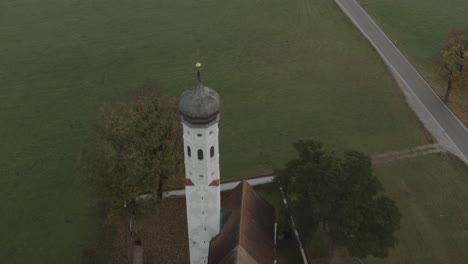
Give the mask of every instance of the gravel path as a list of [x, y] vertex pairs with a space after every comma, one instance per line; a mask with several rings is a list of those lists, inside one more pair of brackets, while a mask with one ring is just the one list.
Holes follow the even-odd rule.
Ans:
[[[373, 164], [380, 164], [398, 160], [406, 159], [429, 154], [440, 153], [447, 152], [440, 144], [436, 143], [437, 144], [432, 144], [424, 145], [416, 147], [374, 155], [371, 157]], [[274, 175], [264, 175], [261, 176], [246, 178], [246, 180], [249, 184], [253, 186], [271, 183], [273, 183], [274, 179]], [[221, 191], [224, 191], [233, 189], [240, 183], [242, 179], [236, 179], [223, 182], [221, 182]], [[167, 197], [179, 197], [185, 195], [185, 188], [177, 189], [165, 193], [164, 196]], [[151, 194], [144, 194], [137, 199], [144, 200], [151, 199]]]
[[404, 159], [412, 158], [424, 155], [446, 152], [447, 151], [438, 144], [427, 144], [429, 145], [424, 145], [413, 148], [404, 149], [402, 150], [389, 152], [372, 156], [372, 164], [376, 165]]

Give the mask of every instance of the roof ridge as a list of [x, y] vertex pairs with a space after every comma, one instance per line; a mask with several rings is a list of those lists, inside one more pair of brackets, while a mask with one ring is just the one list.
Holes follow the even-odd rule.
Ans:
[[[255, 190], [254, 188], [254, 193], [256, 197], [260, 198], [261, 201], [262, 199], [263, 203], [264, 201], [266, 205], [274, 209], [275, 207], [272, 205], [271, 205], [269, 201], [268, 201], [263, 197], [255, 191]], [[250, 187], [252, 187], [251, 185]]]
[[240, 264], [239, 262], [240, 256], [239, 258], [240, 252], [239, 248], [243, 248], [242, 247], [239, 243], [235, 248], [236, 249], [235, 252], [236, 252], [235, 259], [235, 263]]
[[228, 200], [232, 195], [233, 197], [233, 194], [238, 187], [242, 184], [242, 180], [240, 183], [241, 184], [236, 185], [236, 187], [232, 189], [229, 193], [225, 198], [224, 200]]
[[243, 236], [242, 228], [243, 226], [243, 212], [244, 204], [245, 189], [246, 191], [245, 184], [243, 184], [247, 181], [243, 180], [242, 180], [240, 184], [242, 184], [241, 202], [240, 210], [239, 215], [240, 213], [239, 222], [239, 238], [238, 245], [242, 247], [244, 246], [241, 243], [241, 236]]

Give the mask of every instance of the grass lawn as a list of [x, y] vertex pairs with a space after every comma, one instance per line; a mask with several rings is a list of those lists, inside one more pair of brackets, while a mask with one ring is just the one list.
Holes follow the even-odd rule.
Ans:
[[[447, 263], [460, 264], [465, 263], [468, 256], [468, 217], [468, 168], [461, 162], [447, 155], [432, 155], [380, 165], [375, 168], [375, 173], [384, 185], [386, 193], [395, 200], [402, 215], [401, 229], [398, 234], [399, 242], [396, 248], [391, 250], [388, 258], [384, 259], [368, 258], [361, 261], [366, 264], [403, 263]], [[323, 262], [326, 253], [325, 238], [317, 237], [307, 248], [317, 264]], [[338, 249], [333, 260], [333, 264], [345, 264], [360, 263], [355, 259], [350, 259], [345, 251]]]
[[94, 248], [99, 231], [97, 195], [85, 182], [78, 162], [80, 150], [88, 141], [97, 110], [103, 104], [124, 98], [148, 81], [158, 82], [167, 95], [177, 96], [194, 82], [193, 63], [199, 60], [206, 66], [202, 78], [222, 95], [221, 137], [221, 168], [223, 177], [228, 178], [259, 174], [281, 165], [295, 154], [290, 144], [298, 138], [308, 137], [321, 139], [341, 148], [349, 147], [373, 153], [399, 149], [427, 143], [431, 138], [405, 103], [401, 94], [377, 54], [332, 1], [274, 0], [201, 1], [187, 0], [174, 1], [46, 0], [39, 2], [31, 0], [11, 0], [0, 2], [0, 97], [0, 199], [4, 202], [0, 214], [0, 223], [5, 227], [0, 240], [0, 259], [6, 263], [78, 263], [83, 248]]
[[375, 171], [377, 176], [383, 183], [387, 193], [396, 201], [402, 214], [402, 223], [399, 235], [399, 245], [390, 254], [389, 258], [382, 260], [366, 259], [364, 263], [458, 263], [465, 263], [468, 258], [468, 170], [466, 166], [457, 160], [445, 155], [431, 155], [377, 167]]
[[[435, 73], [432, 67], [433, 60], [444, 44], [446, 40], [447, 34], [450, 29], [460, 29], [468, 27], [468, 16], [466, 12], [468, 9], [468, 1], [464, 0], [448, 0], [444, 1], [436, 0], [358, 0], [363, 6], [389, 36], [435, 90], [441, 96], [445, 93], [446, 83], [441, 80]], [[468, 125], [468, 91], [466, 90], [454, 90], [450, 98], [449, 107]]]

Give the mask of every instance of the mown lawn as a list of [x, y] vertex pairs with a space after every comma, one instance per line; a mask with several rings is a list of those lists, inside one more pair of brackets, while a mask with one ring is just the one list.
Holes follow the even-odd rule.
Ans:
[[465, 263], [468, 256], [468, 217], [468, 168], [461, 162], [445, 155], [431, 155], [384, 165], [377, 167], [375, 171], [377, 176], [383, 183], [386, 191], [397, 203], [402, 215], [402, 222], [399, 234], [399, 245], [390, 252], [390, 257], [384, 260], [365, 259], [365, 263], [460, 263]]
[[45, 0], [40, 2], [29, 0], [10, 0], [0, 2], [0, 107], [0, 199], [4, 202], [0, 214], [0, 224], [5, 227], [0, 238], [0, 259], [6, 263], [78, 263], [83, 248], [94, 248], [99, 232], [97, 193], [89, 187], [80, 168], [80, 150], [89, 142], [97, 110], [102, 104], [116, 101], [133, 94], [146, 82], [157, 82], [165, 94], [177, 96], [194, 82], [193, 63], [200, 60], [205, 66], [203, 79], [222, 96], [221, 138], [221, 169], [223, 178], [228, 178], [259, 174], [281, 165], [295, 154], [290, 144], [300, 137], [316, 138], [329, 142], [339, 148], [354, 148], [372, 153], [409, 147], [427, 143], [431, 138], [407, 106], [401, 94], [376, 53], [331, 0], [306, 1], [250, 0], [225, 1], [165, 0], [149, 1], [97, 0]]
[[[443, 1], [435, 0], [358, 0], [364, 8], [372, 16], [385, 32], [389, 36], [435, 90], [441, 97], [445, 92], [446, 86], [446, 82], [440, 79], [433, 69], [433, 60], [445, 43], [448, 31], [452, 29], [459, 29], [468, 28], [468, 1], [464, 0], [447, 0]], [[467, 125], [468, 123], [468, 90], [454, 90], [448, 105]]]
[[[395, 200], [402, 215], [401, 228], [397, 235], [400, 243], [391, 251], [387, 259], [366, 258], [360, 261], [367, 264], [424, 263], [449, 263], [458, 264], [465, 263], [468, 256], [468, 214], [466, 209], [468, 205], [468, 168], [460, 161], [447, 155], [431, 155], [385, 164], [375, 167], [375, 173], [384, 186], [386, 194]], [[323, 263], [326, 252], [326, 239], [318, 234], [312, 242], [307, 245], [310, 254], [316, 263]], [[334, 256], [333, 264], [350, 264], [359, 263], [358, 260], [350, 258], [344, 250], [339, 249]]]

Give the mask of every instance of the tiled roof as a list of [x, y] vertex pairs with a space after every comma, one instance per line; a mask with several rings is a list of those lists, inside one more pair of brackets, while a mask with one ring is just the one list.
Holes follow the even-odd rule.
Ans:
[[219, 235], [213, 238], [210, 244], [209, 260], [208, 264], [261, 264], [266, 263], [270, 264], [274, 262], [274, 225], [275, 219], [274, 208], [254, 191], [254, 190], [245, 180], [231, 192], [227, 198], [222, 201], [222, 208], [225, 210], [231, 210], [231, 214], [223, 229]]

